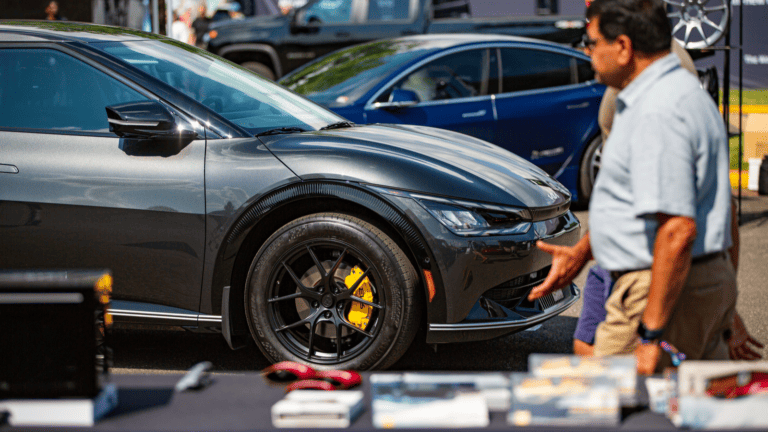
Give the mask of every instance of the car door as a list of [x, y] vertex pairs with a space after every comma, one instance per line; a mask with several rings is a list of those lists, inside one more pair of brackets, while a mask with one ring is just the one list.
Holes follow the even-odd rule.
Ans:
[[590, 82], [586, 82], [584, 71], [591, 71], [588, 61], [554, 50], [523, 47], [504, 47], [499, 49], [501, 86], [495, 98], [495, 106], [498, 116], [496, 134], [493, 142], [534, 163], [553, 175], [572, 157], [579, 157], [584, 144], [595, 135], [595, 121], [601, 96]]
[[0, 220], [0, 267], [7, 269], [43, 269], [108, 268], [114, 275], [114, 298], [167, 305], [196, 311], [199, 306], [204, 244], [204, 186], [203, 179], [205, 139], [198, 139], [180, 148], [153, 142], [121, 139], [110, 133], [105, 110], [106, 106], [152, 98], [151, 94], [102, 69], [76, 52], [62, 46], [46, 44], [21, 47], [0, 46]]
[[423, 125], [452, 130], [489, 141], [493, 139], [495, 125], [493, 108], [488, 90], [489, 51], [486, 47], [455, 52], [430, 60], [410, 71], [376, 98], [376, 102], [387, 102], [393, 89], [410, 90], [418, 96], [419, 102], [413, 106], [397, 109], [377, 108], [369, 107], [366, 113], [366, 123], [395, 123]]

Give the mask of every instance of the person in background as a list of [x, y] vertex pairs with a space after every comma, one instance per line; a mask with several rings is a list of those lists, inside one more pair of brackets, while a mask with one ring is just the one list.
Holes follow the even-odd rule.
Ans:
[[192, 28], [194, 32], [195, 40], [196, 44], [202, 41], [203, 36], [208, 30], [211, 20], [207, 15], [207, 9], [204, 1], [199, 4], [198, 9], [198, 15], [192, 23]]
[[57, 1], [50, 1], [45, 9], [46, 20], [60, 20], [65, 21], [68, 19], [59, 14], [59, 5]]
[[[610, 295], [613, 285], [610, 273], [598, 265], [594, 265], [589, 271], [583, 290], [583, 307], [574, 334], [574, 353], [578, 355], [594, 355], [594, 340], [597, 327], [606, 317], [605, 303]], [[734, 360], [755, 360], [763, 357], [754, 348], [763, 348], [763, 345], [749, 334], [737, 311], [733, 317], [730, 330], [726, 332], [726, 337], [729, 347], [729, 357]], [[603, 142], [607, 141], [611, 129], [616, 108], [616, 100], [619, 90], [614, 87], [608, 87], [605, 92], [600, 104], [598, 120], [601, 130]], [[680, 59], [681, 67], [690, 72], [693, 76], [698, 77], [693, 60], [685, 49], [676, 41], [672, 39], [670, 50]], [[738, 269], [738, 222], [736, 218], [736, 205], [732, 202], [731, 231], [733, 239], [733, 245], [728, 251], [734, 269]], [[587, 0], [585, 5], [589, 7], [591, 1]]]
[[[676, 362], [682, 352], [690, 359], [727, 359], [729, 350], [724, 337], [731, 324], [737, 299], [735, 273], [726, 251], [731, 245], [731, 192], [728, 168], [729, 159], [726, 132], [717, 108], [695, 78], [680, 67], [680, 58], [670, 53], [671, 29], [662, 0], [594, 0], [588, 8], [587, 45], [597, 77], [605, 84], [619, 89], [613, 127], [603, 153], [602, 168], [590, 200], [589, 231], [574, 247], [549, 245], [539, 240], [536, 247], [553, 255], [552, 267], [545, 281], [530, 292], [530, 301], [567, 286], [593, 256], [610, 273], [615, 285], [606, 303], [606, 319], [596, 328], [595, 355], [636, 354], [639, 373], [650, 374]], [[661, 356], [662, 348], [671, 355]]]
[[193, 36], [188, 25], [183, 21], [180, 18], [177, 12], [173, 10], [172, 35], [173, 39], [186, 43], [192, 42]]

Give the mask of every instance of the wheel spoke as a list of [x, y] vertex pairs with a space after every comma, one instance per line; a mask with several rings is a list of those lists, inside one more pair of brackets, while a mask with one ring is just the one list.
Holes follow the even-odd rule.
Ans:
[[328, 273], [328, 275], [332, 280], [335, 276], [335, 273], [339, 267], [342, 262], [342, 261], [346, 254], [347, 250], [347, 248], [343, 249], [339, 257], [332, 267]]
[[300, 280], [296, 275], [288, 264], [282, 261], [282, 265], [297, 285], [300, 290], [304, 295], [313, 299], [319, 297], [319, 295], [303, 285]]
[[726, 10], [727, 9], [727, 5], [723, 4], [722, 5], [711, 7], [704, 7], [702, 8], [704, 12], [710, 12], [722, 10]]
[[725, 31], [723, 30], [725, 29], [721, 27], [715, 23], [711, 21], [708, 17], [704, 16], [702, 19], [702, 22], [713, 28], [721, 32]]
[[706, 41], [707, 38], [706, 35], [705, 35], [701, 25], [701, 22], [699, 22], [695, 27], [702, 38], [702, 40]]
[[277, 297], [268, 299], [269, 304], [270, 303], [299, 298], [304, 296], [305, 295], [301, 292], [297, 292], [292, 294], [281, 297]]
[[277, 329], [275, 329], [275, 332], [280, 332], [301, 326], [301, 325], [305, 325], [312, 322], [311, 318], [313, 317], [311, 316], [293, 323], [288, 325], [283, 326]]
[[318, 259], [308, 244], [306, 248], [308, 252], [315, 264], [318, 269], [322, 275], [327, 276], [326, 271], [319, 261]]
[[693, 28], [691, 23], [687, 23], [686, 25], [686, 29], [684, 39], [684, 47], [686, 47], [687, 46], [689, 42], [690, 36], [692, 29]]
[[362, 282], [368, 275], [370, 273], [371, 269], [370, 268], [365, 271], [349, 289], [345, 292], [346, 294], [350, 295], [355, 292]]
[[336, 325], [336, 333], [337, 355], [337, 361], [341, 361], [342, 353], [342, 326], [340, 325]]
[[681, 18], [674, 27], [672, 31], [672, 34], [674, 34], [678, 32], [679, 30], [685, 26], [685, 23]]
[[373, 338], [373, 334], [368, 333], [361, 329], [345, 321], [341, 321], [341, 324], [357, 332], [362, 334], [368, 338]]
[[667, 14], [667, 17], [670, 18], [675, 18], [682, 19], [682, 13], [679, 11], [674, 11], [676, 12], [671, 12]]
[[383, 309], [383, 306], [368, 301], [358, 297], [354, 296], [350, 296], [350, 300], [379, 309]]
[[310, 324], [310, 332], [308, 342], [308, 353], [307, 360], [311, 361], [312, 357], [314, 353], [313, 343], [314, 343], [315, 330], [317, 325], [317, 321], [315, 318]]

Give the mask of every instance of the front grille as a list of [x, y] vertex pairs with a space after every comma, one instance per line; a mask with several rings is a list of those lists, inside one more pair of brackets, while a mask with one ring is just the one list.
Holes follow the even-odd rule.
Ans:
[[543, 311], [553, 306], [563, 300], [566, 296], [566, 290], [568, 289], [567, 287], [557, 291], [549, 294], [539, 299], [539, 303]]
[[517, 306], [520, 301], [526, 297], [532, 288], [541, 283], [546, 277], [550, 269], [550, 265], [548, 267], [517, 277], [509, 281], [503, 283], [485, 292], [483, 296], [498, 303], [503, 306], [511, 309]]

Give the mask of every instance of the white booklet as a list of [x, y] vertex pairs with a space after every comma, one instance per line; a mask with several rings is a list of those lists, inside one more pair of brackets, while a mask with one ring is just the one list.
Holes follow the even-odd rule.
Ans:
[[501, 374], [434, 374], [409, 373], [405, 374], [376, 374], [371, 377], [372, 405], [372, 421], [375, 428], [476, 428], [489, 426], [489, 400], [499, 399], [497, 390], [502, 390], [501, 400], [491, 403], [508, 405], [508, 379]]
[[296, 390], [289, 393], [282, 399], [273, 405], [271, 412], [273, 426], [277, 428], [347, 428], [363, 412], [363, 391], [340, 390], [336, 391], [310, 390]]

